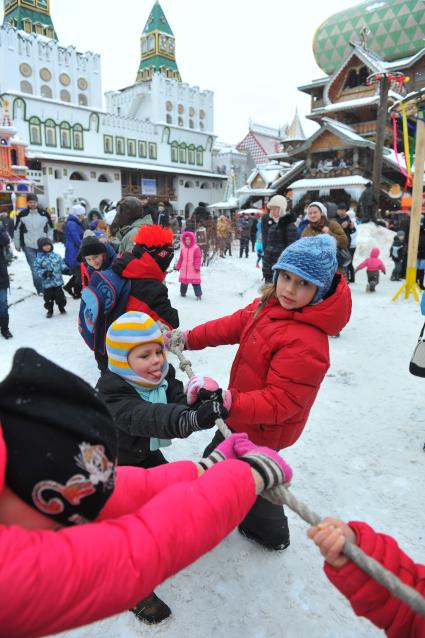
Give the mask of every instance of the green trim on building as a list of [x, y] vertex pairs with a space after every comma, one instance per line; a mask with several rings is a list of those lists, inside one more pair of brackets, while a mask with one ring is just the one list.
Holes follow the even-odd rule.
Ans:
[[4, 14], [3, 27], [12, 24], [16, 29], [30, 32], [25, 28], [27, 20], [31, 22], [31, 32], [37, 34], [36, 24], [40, 24], [42, 27], [42, 32], [38, 33], [40, 34], [58, 41], [58, 38], [50, 15], [41, 10], [26, 8], [18, 5], [11, 9], [11, 10]]

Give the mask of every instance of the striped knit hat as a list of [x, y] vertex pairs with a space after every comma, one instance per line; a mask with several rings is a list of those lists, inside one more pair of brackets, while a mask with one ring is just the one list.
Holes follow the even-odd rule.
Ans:
[[[106, 341], [106, 347], [108, 358], [108, 366], [110, 370], [131, 384], [144, 388], [155, 388], [161, 384], [168, 372], [168, 367], [162, 334], [157, 323], [147, 314], [137, 311], [129, 311], [112, 323], [107, 332]], [[136, 374], [128, 363], [128, 357], [131, 350], [137, 346], [148, 343], [159, 343], [163, 351], [164, 360], [161, 377], [158, 381], [154, 383]]]

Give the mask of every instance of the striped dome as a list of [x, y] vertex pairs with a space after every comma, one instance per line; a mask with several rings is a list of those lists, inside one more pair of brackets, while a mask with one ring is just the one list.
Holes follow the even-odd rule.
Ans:
[[316, 31], [313, 43], [313, 51], [317, 63], [325, 73], [332, 74], [352, 51], [349, 41], [360, 41], [361, 31], [365, 25], [370, 31], [367, 46], [385, 61], [392, 61], [413, 55], [425, 47], [425, 19], [424, 2], [420, 0], [366, 0], [356, 6], [333, 15], [324, 22]]

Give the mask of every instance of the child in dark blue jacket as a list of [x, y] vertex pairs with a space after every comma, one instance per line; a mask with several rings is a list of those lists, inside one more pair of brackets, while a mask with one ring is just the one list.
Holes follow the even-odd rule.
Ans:
[[47, 237], [43, 237], [38, 240], [38, 249], [37, 256], [34, 263], [34, 270], [41, 279], [44, 299], [44, 306], [47, 311], [46, 317], [51, 319], [52, 315], [55, 301], [61, 314], [65, 314], [66, 299], [62, 287], [64, 283], [62, 273], [68, 271], [67, 267], [62, 257], [58, 254], [54, 252], [53, 242]]

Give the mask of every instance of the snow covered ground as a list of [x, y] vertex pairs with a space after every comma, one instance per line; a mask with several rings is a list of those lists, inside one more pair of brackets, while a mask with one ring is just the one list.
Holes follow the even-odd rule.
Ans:
[[[424, 381], [409, 374], [408, 364], [423, 321], [417, 304], [411, 299], [391, 303], [391, 298], [400, 285], [383, 276], [375, 294], [365, 294], [366, 274], [363, 270], [352, 287], [353, 311], [351, 321], [339, 339], [331, 339], [331, 366], [301, 439], [283, 454], [294, 468], [293, 493], [320, 514], [367, 521], [377, 529], [395, 535], [404, 549], [420, 562], [425, 562], [424, 525], [424, 507], [418, 495], [424, 484], [424, 444], [423, 407]], [[291, 547], [283, 553], [270, 553], [248, 542], [235, 532], [212, 552], [158, 588], [157, 592], [172, 608], [173, 616], [161, 626], [152, 628], [139, 624], [130, 612], [60, 635], [69, 638], [136, 638], [142, 635], [165, 638], [214, 638], [225, 635], [229, 638], [364, 638], [381, 633], [366, 621], [356, 618], [345, 600], [328, 582], [322, 571], [321, 557], [306, 536], [307, 525], [290, 511]], [[75, 329], [79, 301], [68, 300], [68, 315], [46, 319], [41, 297], [31, 296], [10, 308], [12, 340], [0, 342], [0, 379], [9, 371], [14, 351], [21, 346], [29, 346], [94, 384], [97, 378], [96, 363]], [[260, 271], [255, 269], [255, 258], [252, 253], [248, 259], [235, 257], [217, 260], [203, 272], [204, 299], [197, 303], [190, 289], [186, 299], [180, 299], [176, 273], [171, 274], [168, 281], [171, 301], [179, 310], [182, 327], [189, 328], [206, 320], [230, 313], [252, 301], [260, 281]], [[227, 382], [235, 347], [228, 346], [189, 354], [195, 371], [216, 377], [223, 385]], [[387, 257], [393, 232], [367, 225], [361, 228], [356, 263], [365, 257], [372, 246], [380, 245], [390, 274], [392, 263]], [[174, 443], [165, 453], [170, 460], [199, 458], [212, 433], [204, 432]], [[28, 267], [21, 253], [11, 269], [14, 276], [12, 301], [32, 292]]]

